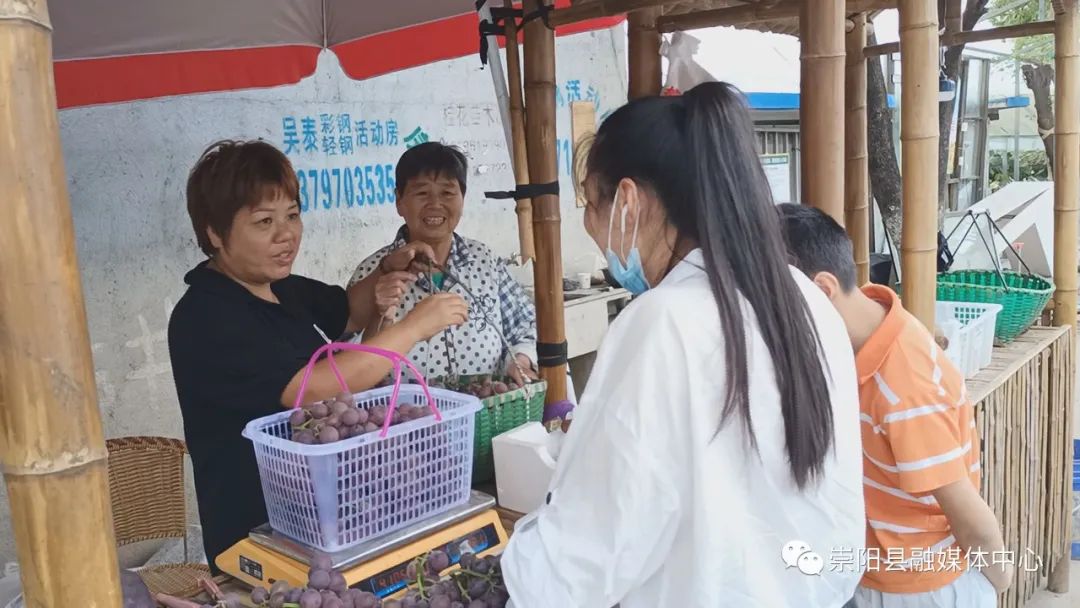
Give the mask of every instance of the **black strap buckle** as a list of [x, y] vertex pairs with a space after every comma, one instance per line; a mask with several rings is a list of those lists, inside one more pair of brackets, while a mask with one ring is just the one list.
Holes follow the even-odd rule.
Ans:
[[542, 184], [530, 184], [518, 185], [513, 191], [497, 191], [485, 192], [485, 197], [492, 199], [506, 199], [521, 200], [532, 199], [544, 195], [559, 195], [559, 181]]
[[537, 351], [538, 365], [542, 367], [556, 367], [568, 363], [568, 343], [564, 341], [558, 344], [537, 342], [536, 347]]
[[[527, 23], [536, 19], [541, 19], [548, 28], [552, 29], [550, 22], [550, 14], [555, 5], [540, 4], [535, 11], [525, 14], [522, 9], [503, 7], [494, 7], [490, 9], [492, 21], [481, 19], [479, 23], [479, 33], [480, 39], [479, 52], [482, 65], [487, 65], [489, 47], [488, 36], [500, 36], [505, 37], [506, 33], [505, 27], [507, 19], [521, 20], [517, 24], [518, 31]], [[486, 4], [487, 0], [476, 0], [475, 5], [478, 12]]]

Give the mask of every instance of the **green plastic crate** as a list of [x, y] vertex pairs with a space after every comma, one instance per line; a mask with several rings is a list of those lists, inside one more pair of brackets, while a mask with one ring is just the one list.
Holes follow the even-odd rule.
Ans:
[[[542, 380], [515, 390], [486, 398], [481, 400], [482, 407], [475, 415], [473, 470], [472, 484], [489, 482], [494, 476], [494, 465], [492, 443], [493, 437], [529, 422], [541, 422], [544, 410], [547, 384]], [[462, 376], [457, 381], [467, 383], [472, 378]], [[442, 380], [433, 380], [438, 384]]]
[[494, 477], [494, 465], [492, 439], [498, 435], [529, 422], [542, 420], [546, 391], [546, 382], [540, 381], [507, 393], [497, 395], [481, 400], [482, 408], [475, 416], [473, 483], [481, 483], [489, 481]]
[[996, 271], [983, 270], [963, 270], [939, 273], [937, 281], [937, 297], [938, 301], [993, 303], [1000, 304], [1003, 308], [998, 314], [995, 327], [995, 339], [1006, 345], [1029, 328], [1041, 315], [1054, 290], [1053, 283], [1037, 275], [1003, 272], [1004, 284]]

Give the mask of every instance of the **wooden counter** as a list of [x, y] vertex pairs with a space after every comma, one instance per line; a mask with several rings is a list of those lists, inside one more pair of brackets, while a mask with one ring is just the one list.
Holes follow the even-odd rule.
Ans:
[[1073, 383], [1072, 363], [1075, 348], [1067, 328], [1034, 327], [1007, 346], [994, 349], [992, 363], [967, 382], [970, 397], [976, 404], [976, 419], [981, 439], [982, 494], [1001, 522], [1007, 551], [1013, 552], [1017, 573], [1013, 585], [998, 604], [1003, 608], [1021, 607], [1039, 589], [1045, 586], [1050, 571], [1059, 561], [1069, 559], [1072, 495], [1071, 491]]
[[1065, 333], [1066, 327], [1033, 327], [1006, 346], [994, 348], [992, 360], [988, 366], [979, 371], [977, 375], [967, 380], [969, 396], [974, 402], [979, 403], [1010, 376], [1040, 353], [1048, 348]]

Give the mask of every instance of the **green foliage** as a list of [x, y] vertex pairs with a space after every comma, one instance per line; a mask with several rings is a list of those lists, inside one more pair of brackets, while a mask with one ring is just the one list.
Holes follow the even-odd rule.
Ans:
[[[1043, 1], [1045, 13], [1040, 17], [1040, 0], [1028, 0], [1016, 6], [1016, 0], [990, 0], [988, 6], [992, 15], [991, 23], [997, 27], [1027, 23], [1053, 18], [1052, 2], [1048, 0]], [[1052, 64], [1054, 57], [1054, 40], [1051, 34], [1031, 37], [1019, 38], [1013, 41], [1014, 54], [1019, 61], [1043, 64]], [[1000, 13], [994, 14], [997, 10], [1009, 7]]]
[[[1014, 153], [994, 149], [989, 155], [989, 184], [991, 192], [995, 192], [1005, 185], [1013, 181], [1013, 171]], [[1020, 151], [1020, 181], [1049, 181], [1049, 173], [1047, 159], [1045, 152], [1041, 150]]]

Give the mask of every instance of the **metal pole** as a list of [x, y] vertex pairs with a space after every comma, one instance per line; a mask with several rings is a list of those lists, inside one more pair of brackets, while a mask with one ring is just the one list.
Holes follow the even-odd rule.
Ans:
[[[1014, 153], [1012, 166], [1014, 174], [1014, 180], [1019, 181], [1021, 176], [1020, 171], [1020, 111], [1014, 111]], [[1013, 60], [1014, 68], [1014, 83], [1015, 95], [1019, 97], [1020, 91], [1020, 66], [1019, 61]]]
[[[508, 88], [503, 68], [501, 56], [499, 49], [498, 37], [494, 35], [487, 35], [487, 57], [497, 100], [508, 153], [510, 160], [514, 162], [512, 126]], [[485, 1], [480, 4], [477, 10], [481, 22], [486, 21], [490, 23], [494, 23], [490, 8]]]

